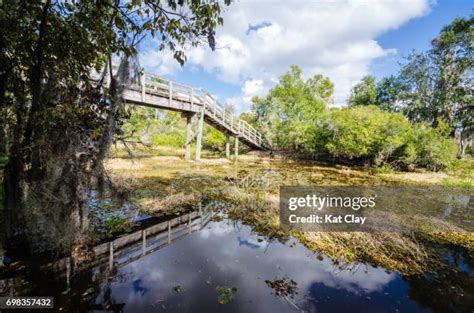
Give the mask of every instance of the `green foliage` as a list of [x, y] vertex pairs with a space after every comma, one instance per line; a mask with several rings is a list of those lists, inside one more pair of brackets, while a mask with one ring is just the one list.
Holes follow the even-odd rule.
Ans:
[[398, 95], [401, 89], [401, 84], [398, 77], [393, 76], [386, 77], [380, 80], [377, 84], [376, 91], [377, 89], [377, 96], [375, 105], [377, 105], [381, 109], [387, 111], [399, 111], [400, 109], [397, 103]]
[[411, 53], [407, 58], [406, 63], [402, 65], [399, 75], [385, 78], [376, 83], [374, 77], [366, 76], [354, 88], [348, 103], [353, 106], [366, 105], [376, 105], [383, 110], [401, 112], [407, 116], [411, 122], [425, 122], [438, 129], [443, 122], [443, 131], [453, 137], [456, 132], [459, 143], [459, 155], [461, 156], [468, 152], [468, 146], [473, 144], [470, 138], [474, 130], [474, 100], [472, 96], [474, 88], [474, 79], [472, 74], [474, 70], [474, 14], [467, 18], [457, 18], [443, 28], [438, 36], [432, 40], [431, 47], [428, 51], [420, 53]]
[[382, 165], [374, 169], [376, 173], [381, 174], [389, 174], [394, 172], [394, 168], [388, 164], [382, 164]]
[[473, 182], [468, 180], [450, 179], [447, 179], [442, 182], [442, 183], [444, 186], [451, 187], [455, 187], [470, 188], [474, 187], [474, 183]]
[[184, 145], [185, 139], [185, 134], [181, 131], [177, 130], [174, 130], [159, 134], [153, 134], [152, 137], [152, 142], [153, 146], [163, 146], [176, 147], [176, 148], [185, 146]]
[[377, 102], [377, 93], [376, 82], [374, 77], [369, 75], [364, 77], [352, 90], [349, 100], [349, 104], [352, 106], [358, 106], [375, 105]]
[[132, 223], [126, 218], [119, 216], [113, 216], [106, 221], [103, 226], [104, 230], [104, 235], [109, 238], [114, 236], [115, 235], [123, 233], [130, 230], [132, 226]]
[[145, 132], [149, 130], [153, 123], [154, 111], [153, 109], [145, 108], [147, 109], [139, 108], [130, 108], [129, 116], [127, 120], [124, 124], [122, 129], [123, 133], [123, 137], [132, 139], [136, 140], [140, 140], [142, 136]]
[[418, 54], [412, 53], [407, 59], [407, 63], [402, 67], [399, 78], [402, 85], [398, 101], [401, 101], [402, 111], [413, 122], [422, 121], [434, 125], [438, 115], [435, 91], [436, 87], [436, 80], [439, 73], [434, 65], [433, 61], [428, 53], [422, 53]]
[[[165, 146], [179, 148], [184, 146], [186, 139], [186, 135], [185, 131], [186, 127], [185, 120], [180, 113], [163, 110], [159, 110], [146, 108], [134, 107], [130, 111], [129, 117], [123, 127], [124, 137], [133, 140], [151, 144], [153, 146]], [[225, 140], [225, 135], [216, 129], [206, 124], [205, 123], [204, 129], [203, 144], [203, 148], [213, 151], [224, 152]]]
[[155, 146], [160, 146], [183, 147], [186, 139], [185, 136], [185, 129], [184, 122], [180, 114], [176, 112], [162, 111], [157, 120], [153, 118], [152, 122], [152, 126], [148, 129], [151, 137], [152, 144]]
[[233, 300], [237, 291], [237, 288], [235, 287], [227, 287], [217, 286], [216, 289], [216, 291], [218, 295], [218, 302], [221, 304], [225, 304]]
[[456, 158], [457, 150], [457, 144], [451, 139], [446, 137], [436, 129], [433, 128], [423, 123], [419, 123], [414, 126], [413, 136], [411, 139], [416, 151], [416, 157], [415, 162], [418, 166], [425, 167], [431, 170], [438, 170], [443, 169], [450, 165]]
[[318, 140], [325, 140], [317, 145], [335, 158], [368, 160], [375, 165], [390, 163], [398, 167], [406, 168], [412, 166], [425, 167], [432, 170], [439, 170], [449, 165], [456, 157], [456, 145], [453, 140], [448, 138], [439, 130], [422, 123], [412, 125], [402, 114], [382, 111], [374, 106], [366, 106], [332, 110], [320, 123], [316, 136]]
[[[103, 164], [110, 146], [117, 137], [123, 137], [119, 132], [126, 117], [122, 92], [125, 84], [141, 70], [137, 58], [138, 44], [147, 36], [156, 37], [149, 42], [156, 44], [156, 49], [169, 49], [179, 64], [185, 61], [184, 49], [207, 41], [211, 49], [215, 49], [215, 29], [222, 24], [221, 10], [230, 0], [109, 1], [92, 1], [88, 0], [58, 1], [45, 0], [13, 1], [0, 1], [0, 91], [1, 127], [5, 130], [4, 108], [12, 117], [8, 129], [9, 141], [0, 133], [0, 146], [5, 148], [5, 140], [9, 143], [9, 160], [6, 166], [4, 184], [6, 209], [12, 212], [8, 217], [13, 219], [7, 237], [25, 236], [20, 242], [28, 242], [29, 253], [50, 250], [56, 255], [67, 254], [75, 241], [87, 238], [86, 229], [75, 216], [87, 207], [85, 192], [108, 181]], [[122, 60], [116, 75], [103, 80], [91, 76], [93, 68], [104, 76], [115, 58]], [[139, 119], [132, 121], [129, 130], [133, 137], [143, 126]], [[54, 223], [61, 217], [72, 217], [65, 223]]]
[[327, 152], [336, 157], [349, 158], [360, 158], [367, 159], [378, 165], [392, 158], [396, 155], [406, 142], [405, 137], [411, 130], [411, 125], [402, 115], [388, 112], [384, 112], [374, 106], [365, 106], [332, 110], [328, 116], [322, 122], [319, 131], [327, 135], [319, 138], [325, 138], [324, 147]]
[[223, 133], [209, 125], [205, 125], [204, 129], [203, 144], [203, 148], [213, 151], [220, 151], [220, 152], [224, 151], [225, 147], [225, 136]]
[[[254, 117], [259, 129], [266, 129], [276, 148], [293, 149], [316, 154], [326, 154], [336, 159], [355, 160], [378, 166], [384, 165], [399, 168], [425, 167], [432, 170], [437, 170], [447, 167], [455, 158], [456, 145], [448, 136], [450, 131], [446, 123], [440, 119], [437, 130], [423, 123], [413, 124], [400, 113], [381, 110], [384, 106], [388, 108], [388, 104], [395, 96], [399, 82], [393, 77], [376, 84], [375, 79], [367, 77], [355, 88], [351, 100], [351, 106], [343, 109], [327, 109], [323, 102], [329, 102], [332, 94], [332, 83], [318, 75], [312, 80], [304, 81], [301, 77], [301, 71], [294, 66], [291, 71], [282, 77], [279, 84], [271, 90], [266, 98], [254, 98], [254, 113], [248, 115], [249, 119]], [[317, 90], [313, 86], [315, 81], [322, 82]], [[327, 101], [321, 101], [321, 97], [326, 97]]]
[[239, 115], [239, 117], [240, 119], [245, 121], [254, 127], [258, 127], [257, 119], [257, 115], [252, 111], [248, 112], [244, 112]]
[[474, 14], [467, 18], [458, 18], [442, 29], [438, 37], [433, 39], [431, 49], [425, 53], [413, 54], [409, 56], [408, 61], [401, 69], [400, 80], [402, 84], [402, 91], [399, 98], [405, 113], [412, 120], [419, 120], [427, 122], [436, 127], [440, 118], [449, 125], [452, 135], [455, 129], [462, 132], [467, 131], [468, 126], [472, 125], [474, 113], [474, 99], [472, 95], [474, 84], [472, 73], [474, 69]]
[[0, 167], [4, 166], [8, 161], [8, 156], [0, 154]]
[[468, 157], [463, 159], [458, 159], [451, 163], [447, 170], [448, 173], [462, 178], [474, 180], [474, 159]]
[[298, 66], [293, 65], [288, 73], [281, 77], [278, 85], [273, 88], [265, 98], [259, 98], [257, 97], [253, 99], [253, 107], [259, 129], [272, 146], [281, 148], [303, 150], [308, 136], [312, 131], [316, 117], [325, 109], [327, 103], [331, 101], [334, 87], [330, 80], [320, 75], [316, 75], [308, 80], [303, 79], [301, 70]]

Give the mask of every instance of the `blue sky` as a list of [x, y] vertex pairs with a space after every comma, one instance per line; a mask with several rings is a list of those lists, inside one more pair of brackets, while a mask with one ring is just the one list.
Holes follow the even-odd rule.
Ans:
[[378, 78], [398, 73], [398, 65], [411, 50], [421, 51], [429, 48], [430, 40], [438, 34], [440, 29], [456, 17], [467, 17], [472, 11], [472, 2], [465, 0], [439, 0], [435, 2], [430, 0], [297, 0], [293, 1], [273, 0], [260, 0], [256, 2], [240, 0], [230, 6], [224, 13], [224, 26], [218, 29], [216, 39], [218, 49], [213, 52], [207, 47], [190, 48], [187, 52], [188, 63], [182, 68], [173, 60], [170, 53], [156, 51], [157, 43], [150, 39], [142, 46], [141, 63], [148, 71], [206, 89], [224, 104], [232, 103], [238, 112], [250, 110], [252, 96], [262, 96], [277, 83], [278, 77], [285, 73], [291, 64], [300, 65], [306, 78], [318, 73], [329, 76], [336, 86], [334, 105], [339, 106], [344, 104], [352, 86], [364, 76], [370, 73]]
[[393, 47], [397, 49], [397, 54], [393, 56], [377, 59], [371, 64], [370, 70], [372, 74], [379, 78], [387, 76], [392, 74], [396, 74], [399, 68], [399, 63], [404, 61], [404, 58], [413, 50], [420, 51], [424, 51], [430, 48], [430, 43], [431, 39], [437, 36], [442, 27], [448, 24], [454, 19], [458, 17], [466, 17], [472, 12], [474, 6], [472, 1], [464, 0], [438, 0], [429, 13], [422, 17], [411, 20], [396, 30], [390, 31], [378, 37], [377, 40], [382, 47]]

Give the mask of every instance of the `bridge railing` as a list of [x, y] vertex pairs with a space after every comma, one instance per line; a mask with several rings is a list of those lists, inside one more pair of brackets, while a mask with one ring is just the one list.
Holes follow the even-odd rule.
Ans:
[[[246, 138], [248, 140], [260, 146], [264, 143], [261, 134], [247, 122], [238, 118], [234, 117], [232, 113], [228, 110], [214, 97], [205, 90], [160, 76], [147, 72], [143, 72], [138, 79], [131, 80], [128, 88], [134, 90], [141, 92], [143, 102], [148, 95], [154, 95], [162, 97], [169, 98], [169, 101], [178, 100], [190, 103], [192, 109], [194, 105], [203, 107], [206, 114], [217, 122]], [[118, 68], [115, 64], [112, 71], [115, 72]]]
[[234, 117], [232, 113], [219, 103], [217, 99], [204, 90], [190, 85], [178, 82], [153, 74], [145, 72], [142, 76], [142, 85], [144, 81], [145, 93], [161, 95], [169, 97], [172, 100], [179, 100], [188, 102], [194, 105], [204, 106], [204, 109], [207, 115], [220, 122], [232, 130], [247, 138], [249, 140], [259, 145], [262, 145], [262, 136], [257, 130], [245, 121]]

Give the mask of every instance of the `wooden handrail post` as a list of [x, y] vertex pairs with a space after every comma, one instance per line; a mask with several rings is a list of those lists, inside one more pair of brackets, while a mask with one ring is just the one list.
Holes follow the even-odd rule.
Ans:
[[173, 91], [173, 83], [170, 79], [169, 84], [169, 102], [171, 106]]
[[172, 243], [171, 242], [171, 222], [169, 221], [167, 222], [168, 230], [168, 244]]
[[192, 226], [192, 222], [191, 215], [189, 212], [188, 217], [188, 234], [190, 234], [192, 229], [191, 224]]

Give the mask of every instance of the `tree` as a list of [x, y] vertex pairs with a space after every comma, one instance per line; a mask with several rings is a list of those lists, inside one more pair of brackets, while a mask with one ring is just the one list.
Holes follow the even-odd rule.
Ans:
[[[217, 26], [222, 23], [220, 3], [216, 1], [170, 0], [165, 3], [150, 0], [126, 1], [110, 0], [88, 1], [84, 0], [70, 1], [37, 0], [29, 1], [4, 0], [0, 5], [0, 111], [8, 109], [13, 115], [9, 152], [9, 161], [5, 169], [4, 190], [7, 242], [10, 246], [15, 243], [30, 252], [50, 250], [60, 253], [70, 253], [73, 246], [82, 247], [88, 239], [87, 193], [95, 184], [98, 188], [106, 182], [102, 163], [123, 121], [124, 109], [121, 93], [123, 87], [140, 69], [135, 58], [139, 42], [148, 34], [157, 37], [160, 43], [159, 48], [173, 51], [175, 59], [182, 64], [185, 60], [184, 49], [186, 45], [196, 46], [205, 39], [211, 48], [215, 47], [214, 33]], [[118, 71], [107, 86], [103, 77], [106, 72], [111, 73], [112, 55], [118, 55], [123, 58]], [[92, 69], [102, 71], [102, 80], [94, 81], [90, 75]]]
[[467, 18], [457, 18], [442, 29], [438, 37], [433, 39], [431, 49], [424, 53], [413, 53], [409, 56], [408, 61], [401, 69], [400, 80], [402, 87], [402, 92], [400, 96], [403, 111], [412, 121], [426, 121], [436, 128], [442, 120], [450, 127], [452, 136], [459, 134], [458, 138], [460, 149], [460, 154], [462, 154], [465, 139], [470, 137], [473, 131], [474, 93], [474, 14]]
[[400, 110], [398, 106], [398, 96], [402, 87], [399, 81], [398, 77], [393, 76], [386, 77], [377, 82], [375, 78], [369, 75], [364, 77], [358, 84], [356, 84], [352, 90], [349, 100], [349, 105], [354, 106], [362, 106], [373, 105], [377, 106], [382, 110], [395, 112]]
[[252, 100], [257, 123], [260, 130], [271, 145], [277, 148], [302, 150], [307, 143], [308, 135], [315, 126], [315, 121], [317, 117], [325, 108], [327, 103], [331, 102], [333, 93], [334, 86], [329, 79], [320, 75], [316, 75], [307, 80], [303, 79], [301, 70], [298, 66], [293, 65], [288, 73], [280, 77], [279, 84], [270, 90], [268, 95], [264, 98], [256, 97]]
[[434, 90], [436, 82], [436, 78], [437, 73], [430, 57], [427, 53], [416, 54], [414, 52], [407, 57], [408, 62], [402, 67], [399, 78], [402, 85], [402, 90], [400, 97], [403, 112], [410, 120], [415, 122], [420, 121], [425, 121], [434, 126], [436, 117], [434, 113], [436, 110]]
[[354, 106], [375, 105], [377, 102], [377, 92], [376, 81], [373, 76], [368, 75], [368, 76], [363, 77], [361, 81], [353, 87], [349, 100], [349, 105]]
[[472, 138], [474, 135], [474, 14], [471, 14], [470, 18], [457, 18], [447, 26], [443, 28], [439, 36], [433, 40], [433, 54], [440, 69], [440, 78], [437, 88], [442, 106], [442, 110], [450, 112], [449, 117], [445, 118], [452, 123], [458, 136], [459, 148], [459, 155], [463, 156], [468, 143], [472, 145]]
[[377, 93], [376, 98], [377, 99], [375, 105], [377, 105], [381, 110], [395, 112], [399, 112], [400, 110], [398, 103], [398, 97], [401, 90], [401, 85], [397, 77], [391, 75], [391, 76], [383, 78], [377, 83], [376, 90]]
[[248, 112], [244, 112], [239, 115], [239, 119], [243, 120], [250, 124], [250, 125], [254, 127], [258, 127], [257, 124], [257, 117], [255, 113], [256, 112], [250, 111]]

